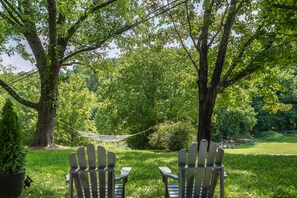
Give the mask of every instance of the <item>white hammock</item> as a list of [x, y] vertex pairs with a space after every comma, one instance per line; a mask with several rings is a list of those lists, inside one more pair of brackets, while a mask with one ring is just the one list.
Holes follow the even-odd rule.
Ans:
[[142, 134], [152, 129], [153, 128], [149, 128], [149, 129], [133, 134], [129, 135], [104, 135], [100, 134], [88, 133], [82, 131], [78, 131], [78, 133], [84, 137], [93, 139], [97, 141], [106, 142], [116, 142], [124, 140], [132, 136], [133, 136], [137, 135]]

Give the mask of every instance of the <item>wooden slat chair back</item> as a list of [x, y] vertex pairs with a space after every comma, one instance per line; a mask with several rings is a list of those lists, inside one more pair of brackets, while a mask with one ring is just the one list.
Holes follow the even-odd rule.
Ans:
[[[73, 184], [74, 182], [75, 186], [77, 195], [78, 198], [106, 198], [125, 197], [125, 185], [127, 181], [128, 176], [131, 170], [131, 167], [126, 167], [122, 168], [120, 176], [116, 177], [115, 174], [115, 167], [116, 157], [113, 152], [108, 152], [106, 157], [106, 151], [104, 147], [100, 146], [97, 147], [98, 154], [97, 156], [98, 162], [96, 162], [96, 155], [95, 146], [92, 144], [87, 145], [87, 146], [87, 160], [86, 157], [86, 152], [84, 147], [78, 148], [77, 153], [72, 153], [69, 155], [70, 171], [69, 178], [70, 186], [70, 190], [69, 194], [70, 198], [72, 198], [74, 193]], [[116, 186], [115, 183], [119, 180], [123, 180], [122, 184]]]
[[[201, 140], [199, 147], [199, 151], [197, 151], [198, 143], [194, 143], [190, 146], [187, 155], [186, 149], [180, 150], [178, 154], [178, 175], [174, 175], [168, 167], [159, 167], [160, 171], [162, 175], [165, 186], [165, 197], [177, 197], [181, 198], [204, 197], [213, 197], [218, 179], [220, 176], [220, 198], [224, 197], [224, 167], [222, 163], [223, 159], [224, 152], [222, 148], [217, 148], [216, 144], [210, 141], [209, 150], [207, 152], [208, 144], [208, 140]], [[178, 180], [178, 184], [168, 184], [168, 178]]]

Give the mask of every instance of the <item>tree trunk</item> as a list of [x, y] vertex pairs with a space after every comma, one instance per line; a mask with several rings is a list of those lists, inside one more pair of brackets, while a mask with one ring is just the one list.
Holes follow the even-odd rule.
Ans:
[[40, 105], [38, 112], [38, 120], [36, 129], [33, 141], [31, 145], [32, 146], [38, 146], [45, 147], [50, 146], [50, 147], [54, 146], [54, 123], [56, 112], [56, 108], [49, 108], [49, 107], [46, 102], [42, 102]]
[[206, 139], [210, 142], [211, 137], [212, 121], [212, 116], [217, 94], [215, 91], [207, 91], [202, 94], [202, 91], [199, 90], [199, 122], [198, 129], [197, 140], [199, 143], [202, 139]]
[[[54, 141], [54, 127], [56, 114], [57, 104], [56, 106], [57, 100], [57, 92], [58, 88], [56, 82], [56, 77], [51, 78], [47, 78], [41, 77], [42, 81], [41, 86], [41, 95], [38, 108], [38, 120], [36, 130], [33, 141], [31, 145], [31, 146], [46, 147], [48, 146], [51, 147], [55, 146]], [[45, 80], [47, 79], [52, 79], [50, 80]]]

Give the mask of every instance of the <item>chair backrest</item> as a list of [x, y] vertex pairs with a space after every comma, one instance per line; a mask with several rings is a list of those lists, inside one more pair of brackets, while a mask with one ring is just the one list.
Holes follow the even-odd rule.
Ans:
[[97, 147], [98, 155], [98, 161], [96, 164], [96, 156], [95, 147], [92, 143], [87, 146], [87, 160], [86, 155], [85, 148], [83, 147], [78, 148], [77, 153], [71, 153], [69, 157], [70, 167], [71, 165], [70, 176], [70, 197], [73, 197], [72, 181], [74, 181], [78, 197], [115, 197], [115, 164], [116, 158], [114, 152], [109, 152], [106, 160], [106, 151], [104, 147], [100, 146]]
[[[223, 197], [224, 191], [224, 168], [222, 163], [224, 152], [222, 148], [217, 148], [216, 144], [210, 141], [209, 149], [207, 152], [208, 144], [208, 140], [201, 140], [198, 152], [198, 143], [193, 143], [190, 147], [188, 153], [188, 157], [185, 149], [179, 151], [178, 156], [178, 163], [179, 185], [179, 198], [188, 197], [213, 197], [214, 192], [219, 174], [220, 176], [220, 188], [221, 197]], [[197, 157], [197, 152], [198, 154], [198, 160]]]

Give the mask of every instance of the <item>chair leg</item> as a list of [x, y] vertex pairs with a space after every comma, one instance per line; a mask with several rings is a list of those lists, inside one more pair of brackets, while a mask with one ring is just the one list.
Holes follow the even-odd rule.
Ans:
[[125, 181], [123, 181], [123, 185], [122, 194], [122, 198], [125, 198]]
[[69, 186], [70, 184], [69, 193], [69, 198], [73, 198], [73, 178], [71, 172], [69, 175]]
[[164, 177], [163, 176], [163, 180], [165, 188], [165, 198], [169, 198], [168, 185], [168, 178]]
[[224, 198], [224, 168], [222, 168], [220, 172], [220, 198]]

